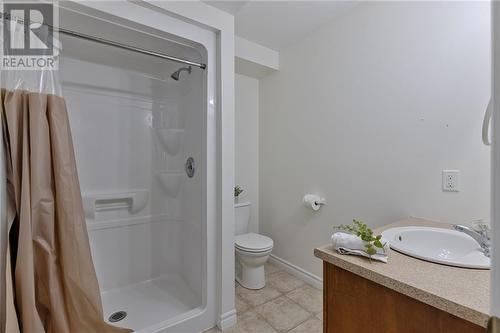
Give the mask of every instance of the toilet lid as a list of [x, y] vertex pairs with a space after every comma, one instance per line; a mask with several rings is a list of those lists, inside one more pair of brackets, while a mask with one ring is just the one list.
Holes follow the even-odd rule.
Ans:
[[240, 249], [251, 252], [259, 252], [268, 250], [273, 247], [273, 240], [266, 236], [254, 233], [248, 233], [244, 234], [235, 236], [235, 246]]

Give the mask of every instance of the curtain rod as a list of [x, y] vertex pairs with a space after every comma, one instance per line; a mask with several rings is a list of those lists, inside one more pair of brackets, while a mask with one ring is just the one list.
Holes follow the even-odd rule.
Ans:
[[[127, 50], [160, 58], [198, 67], [202, 69], [206, 69], [206, 64], [194, 62], [162, 53], [156, 52], [141, 48], [105, 39], [98, 37], [92, 36], [66, 29], [62, 28], [58, 28], [45, 24], [47, 26], [61, 33], [74, 37], [87, 40], [96, 42], [101, 44], [115, 47]], [[0, 18], [7, 20], [11, 20], [10, 16], [0, 12]], [[24, 23], [24, 21], [20, 19], [16, 18], [17, 22]]]

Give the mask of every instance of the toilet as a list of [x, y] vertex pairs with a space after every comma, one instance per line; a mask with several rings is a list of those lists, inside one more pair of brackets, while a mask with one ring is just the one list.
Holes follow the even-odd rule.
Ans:
[[236, 279], [240, 285], [248, 289], [262, 289], [265, 285], [265, 279], [264, 266], [273, 248], [273, 240], [266, 236], [250, 232], [248, 232], [248, 227], [251, 211], [251, 202], [235, 203], [235, 253]]

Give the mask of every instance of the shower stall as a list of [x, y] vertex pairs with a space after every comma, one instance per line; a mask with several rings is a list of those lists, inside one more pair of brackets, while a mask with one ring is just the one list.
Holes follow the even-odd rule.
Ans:
[[[114, 42], [118, 46], [63, 33], [58, 34], [63, 48], [59, 67], [61, 81], [69, 115], [80, 184], [93, 259], [101, 291], [105, 319], [113, 324], [140, 332], [192, 332], [201, 330], [214, 321], [214, 300], [210, 296], [215, 274], [208, 261], [208, 247], [215, 247], [208, 235], [211, 225], [207, 221], [208, 196], [216, 189], [206, 189], [211, 174], [206, 162], [212, 157], [207, 154], [209, 123], [206, 116], [209, 103], [206, 62], [208, 55], [203, 45], [141, 25], [75, 6], [60, 10], [61, 27]], [[168, 55], [185, 61], [169, 60], [156, 54]], [[126, 49], [118, 45], [133, 46]], [[151, 51], [146, 53], [136, 49]]]

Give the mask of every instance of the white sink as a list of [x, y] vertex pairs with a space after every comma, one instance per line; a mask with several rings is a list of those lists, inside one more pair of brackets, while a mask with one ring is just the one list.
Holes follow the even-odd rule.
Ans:
[[490, 259], [484, 255], [478, 243], [471, 237], [461, 232], [455, 230], [427, 227], [399, 227], [385, 230], [382, 234], [383, 238], [389, 242], [391, 248], [397, 251], [410, 256], [424, 260], [452, 266], [468, 268], [485, 269], [490, 269]]

